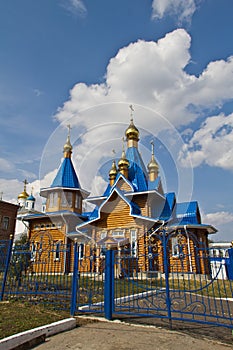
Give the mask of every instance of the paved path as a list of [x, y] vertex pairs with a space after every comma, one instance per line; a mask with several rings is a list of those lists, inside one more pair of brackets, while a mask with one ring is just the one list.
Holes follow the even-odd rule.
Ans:
[[189, 335], [156, 327], [134, 325], [130, 325], [122, 323], [112, 322], [91, 322], [68, 332], [62, 333], [47, 339], [46, 342], [36, 347], [35, 350], [63, 350], [67, 349], [76, 350], [141, 350], [171, 350], [220, 350], [233, 349], [233, 346], [219, 343], [219, 342], [206, 339], [202, 339], [194, 338]]

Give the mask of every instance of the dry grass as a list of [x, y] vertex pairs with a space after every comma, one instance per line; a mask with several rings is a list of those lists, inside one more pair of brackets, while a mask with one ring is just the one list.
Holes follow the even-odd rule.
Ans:
[[70, 317], [69, 312], [67, 311], [57, 311], [50, 309], [46, 308], [41, 305], [35, 305], [31, 303], [24, 303], [17, 301], [4, 302], [0, 302], [0, 339], [4, 338], [11, 335], [24, 331], [37, 327], [61, 320], [62, 319]]

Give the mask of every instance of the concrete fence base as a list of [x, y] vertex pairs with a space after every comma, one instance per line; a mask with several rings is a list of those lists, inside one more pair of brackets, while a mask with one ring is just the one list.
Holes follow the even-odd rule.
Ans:
[[29, 349], [34, 346], [44, 341], [48, 337], [56, 334], [61, 332], [70, 330], [76, 327], [76, 318], [69, 318], [57, 322], [51, 323], [51, 324], [39, 327], [23, 332], [16, 334], [0, 340], [0, 350], [9, 350], [18, 349], [16, 350], [25, 349], [23, 350]]

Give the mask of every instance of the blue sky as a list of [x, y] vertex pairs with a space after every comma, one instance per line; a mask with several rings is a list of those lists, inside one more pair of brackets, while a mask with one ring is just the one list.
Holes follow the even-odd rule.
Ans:
[[72, 124], [71, 137], [74, 146], [73, 159], [83, 188], [89, 190], [94, 194], [100, 194], [106, 184], [106, 173], [112, 158], [111, 149], [115, 148], [118, 157], [121, 152], [121, 138], [130, 118], [129, 104], [134, 104], [134, 120], [141, 132], [141, 151], [146, 163], [150, 157], [150, 140], [155, 139], [155, 154], [159, 163], [165, 190], [177, 192], [178, 201], [189, 200], [198, 200], [203, 218], [203, 222], [213, 224], [219, 231], [214, 240], [232, 240], [233, 210], [232, 196], [233, 144], [233, 49], [232, 41], [233, 25], [232, 19], [233, 3], [229, 0], [143, 0], [94, 1], [86, 0], [27, 0], [15, 1], [0, 2], [0, 170], [0, 188], [4, 200], [15, 201], [22, 190], [22, 182], [26, 177], [29, 183], [28, 193], [33, 185], [35, 196], [39, 191], [39, 187], [50, 186], [62, 156], [62, 149], [67, 133], [66, 124]]

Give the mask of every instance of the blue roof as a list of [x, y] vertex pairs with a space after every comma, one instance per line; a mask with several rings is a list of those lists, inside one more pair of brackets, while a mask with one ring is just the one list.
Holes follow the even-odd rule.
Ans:
[[129, 147], [127, 150], [126, 154], [126, 158], [128, 159], [130, 163], [128, 177], [129, 181], [131, 182], [134, 188], [137, 192], [143, 191], [147, 191], [148, 189], [147, 178], [146, 176], [147, 172], [145, 166], [138, 150], [136, 147]]
[[160, 217], [161, 220], [166, 220], [170, 219], [171, 216], [175, 205], [176, 203], [176, 199], [175, 194], [176, 193], [173, 192], [165, 194], [165, 198], [166, 198], [163, 210]]
[[135, 203], [130, 200], [126, 197], [125, 198], [124, 194], [119, 188], [115, 187], [114, 187], [105, 200], [100, 206], [101, 207], [97, 207], [91, 212], [87, 212], [82, 215], [86, 216], [88, 219], [88, 220], [84, 225], [96, 220], [97, 219], [99, 219], [101, 215], [100, 215], [102, 207], [105, 205], [114, 192], [115, 192], [129, 205], [130, 209], [131, 215], [139, 215], [141, 214], [141, 210], [139, 206]]
[[70, 158], [64, 158], [62, 163], [59, 168], [56, 176], [51, 186], [52, 187], [61, 187], [76, 188], [80, 188], [80, 185], [74, 168], [72, 162]]
[[28, 198], [27, 196], [27, 200], [34, 201], [35, 201], [35, 197], [31, 194]]
[[110, 193], [112, 188], [110, 184], [108, 183], [107, 187], [103, 195], [104, 196], [108, 196]]
[[199, 209], [197, 201], [191, 201], [193, 202], [189, 202], [177, 203], [176, 210], [176, 221], [183, 225], [188, 224], [201, 224], [200, 215]]
[[158, 190], [158, 188], [160, 184], [161, 180], [159, 176], [153, 181], [150, 181], [149, 179], [148, 184], [148, 190]]

